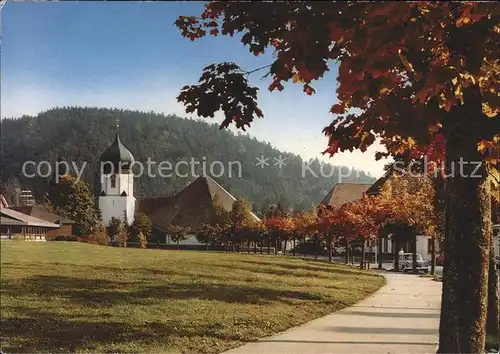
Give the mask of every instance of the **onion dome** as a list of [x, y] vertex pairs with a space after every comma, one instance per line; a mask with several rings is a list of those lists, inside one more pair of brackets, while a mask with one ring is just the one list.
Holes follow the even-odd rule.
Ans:
[[[131, 165], [134, 161], [134, 158], [132, 154], [123, 144], [120, 140], [119, 133], [119, 126], [117, 122], [117, 128], [115, 140], [101, 156], [99, 160], [104, 173], [108, 173], [112, 172], [117, 173], [129, 173]], [[113, 166], [113, 171], [111, 166]]]

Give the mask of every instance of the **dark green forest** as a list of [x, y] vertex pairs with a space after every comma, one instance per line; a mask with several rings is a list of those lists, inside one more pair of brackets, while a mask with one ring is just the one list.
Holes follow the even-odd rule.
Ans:
[[[76, 161], [80, 167], [84, 160], [87, 164], [83, 176], [97, 195], [99, 191], [99, 156], [112, 143], [116, 130], [116, 118], [120, 123], [120, 138], [138, 161], [146, 162], [149, 157], [153, 161], [169, 161], [173, 165], [179, 161], [202, 161], [205, 157], [208, 165], [213, 161], [221, 161], [226, 167], [230, 161], [240, 161], [242, 176], [238, 178], [235, 170], [231, 179], [227, 173], [215, 179], [233, 195], [246, 197], [252, 202], [254, 209], [259, 209], [268, 204], [280, 202], [297, 210], [308, 208], [318, 203], [339, 179], [339, 172], [342, 167], [342, 175], [347, 175], [348, 167], [324, 165], [323, 170], [327, 176], [334, 167], [333, 176], [326, 178], [319, 174], [322, 163], [317, 160], [310, 162], [310, 169], [318, 173], [318, 178], [307, 171], [303, 178], [303, 159], [297, 155], [277, 150], [272, 145], [260, 141], [248, 135], [219, 129], [218, 125], [199, 120], [184, 119], [176, 116], [127, 110], [78, 107], [53, 108], [34, 116], [25, 116], [14, 119], [3, 119], [1, 123], [1, 180], [4, 194], [10, 199], [15, 187], [31, 187], [38, 201], [44, 198], [51, 177], [26, 178], [21, 175], [24, 161], [49, 161], [53, 167], [58, 159], [69, 162]], [[176, 194], [196, 177], [192, 176], [185, 178], [172, 176], [168, 178], [158, 176], [154, 178], [144, 176], [136, 178], [135, 196], [158, 196]], [[341, 180], [345, 182], [371, 183], [375, 179], [359, 171]], [[269, 158], [270, 166], [263, 168], [255, 165], [260, 154]], [[280, 169], [274, 165], [273, 157], [285, 156], [287, 165]], [[184, 173], [190, 169], [185, 167]]]

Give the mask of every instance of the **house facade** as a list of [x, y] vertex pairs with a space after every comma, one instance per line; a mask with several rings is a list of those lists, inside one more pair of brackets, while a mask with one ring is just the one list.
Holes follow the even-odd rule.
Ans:
[[25, 206], [11, 207], [11, 209], [37, 218], [60, 226], [56, 229], [49, 229], [46, 234], [46, 238], [54, 238], [58, 236], [73, 236], [73, 227], [74, 221], [70, 219], [64, 217], [51, 212], [47, 210], [41, 206], [37, 205], [30, 206]]
[[9, 208], [2, 208], [0, 210], [0, 240], [16, 240], [14, 239], [30, 241], [45, 241], [48, 231], [59, 229], [60, 225], [43, 220], [17, 211]]
[[[412, 253], [411, 241], [408, 239], [404, 240], [400, 240], [400, 248], [395, 250], [395, 244], [391, 233], [388, 236], [383, 238], [382, 241], [381, 254], [393, 254], [394, 252], [398, 252], [402, 249], [406, 253]], [[433, 240], [431, 236], [418, 234], [416, 237], [416, 253], [419, 253], [423, 259], [430, 261], [432, 260], [432, 254]], [[384, 184], [393, 178], [395, 178], [395, 173], [391, 168], [370, 187], [366, 192], [367, 195], [377, 196], [380, 193]], [[434, 246], [436, 254], [441, 253], [442, 246], [440, 242], [436, 241]], [[416, 177], [403, 175], [401, 178], [428, 178], [426, 177]], [[378, 245], [374, 245], [373, 250], [378, 255]]]
[[[432, 261], [432, 237], [425, 235], [416, 235], [416, 253], [419, 253], [424, 260]], [[392, 254], [394, 251], [394, 245], [392, 235], [390, 235], [382, 239], [381, 254]], [[411, 253], [411, 245], [408, 240], [402, 242], [401, 248], [395, 251], [399, 252], [402, 248], [405, 253]], [[378, 255], [378, 246], [375, 242], [370, 245], [369, 250], [374, 253]], [[440, 250], [440, 246], [438, 242], [436, 242], [436, 254], [439, 254]]]

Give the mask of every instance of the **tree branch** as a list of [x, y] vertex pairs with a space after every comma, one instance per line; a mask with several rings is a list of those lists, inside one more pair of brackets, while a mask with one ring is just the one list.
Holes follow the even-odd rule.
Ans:
[[483, 57], [483, 63], [484, 63], [490, 68], [497, 74], [500, 74], [500, 69], [496, 66], [493, 64], [489, 62], [485, 59]]
[[261, 67], [248, 71], [244, 71], [245, 74], [248, 75], [249, 75], [255, 72], [262, 70], [271, 66], [273, 64], [269, 64], [265, 65]]

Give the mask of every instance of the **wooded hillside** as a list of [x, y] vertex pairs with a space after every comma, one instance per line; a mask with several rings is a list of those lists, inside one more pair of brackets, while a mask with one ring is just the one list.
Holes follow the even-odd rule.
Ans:
[[[215, 179], [234, 195], [246, 197], [253, 202], [253, 207], [258, 209], [267, 204], [281, 202], [296, 209], [310, 208], [311, 204], [317, 204], [339, 179], [339, 167], [335, 167], [332, 177], [326, 178], [319, 175], [320, 163], [317, 159], [309, 167], [320, 176], [316, 177], [309, 173], [302, 177], [303, 160], [299, 156], [277, 150], [272, 146], [249, 136], [219, 129], [217, 124], [209, 124], [203, 121], [185, 119], [175, 116], [126, 110], [73, 107], [51, 109], [34, 117], [26, 116], [16, 119], [3, 119], [1, 123], [1, 163], [2, 181], [7, 197], [15, 184], [33, 187], [37, 199], [44, 196], [49, 178], [28, 179], [21, 176], [23, 161], [50, 161], [53, 165], [58, 159], [88, 163], [83, 176], [98, 194], [98, 158], [114, 139], [116, 117], [120, 122], [120, 139], [133, 154], [136, 160], [146, 162], [149, 156], [153, 161], [169, 161], [173, 164], [179, 161], [189, 161], [193, 158], [197, 161], [221, 161], [226, 167], [230, 161], [239, 161], [242, 166], [242, 177], [224, 175]], [[196, 177], [150, 178], [143, 176], [135, 180], [135, 196], [156, 196], [177, 193]], [[375, 179], [360, 171], [342, 179], [342, 182], [372, 183]], [[255, 165], [260, 154], [270, 158], [270, 166], [263, 168]], [[279, 155], [287, 158], [285, 166], [281, 170], [272, 164]], [[324, 166], [323, 170], [328, 175], [332, 166]], [[348, 175], [344, 167], [343, 175]]]

